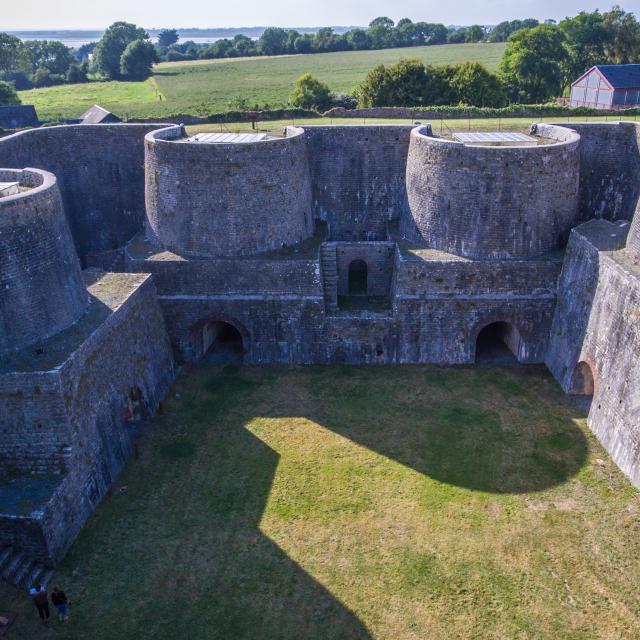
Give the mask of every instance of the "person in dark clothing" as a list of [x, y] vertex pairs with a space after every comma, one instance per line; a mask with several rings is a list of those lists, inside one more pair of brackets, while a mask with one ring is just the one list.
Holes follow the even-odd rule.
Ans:
[[54, 586], [51, 595], [51, 600], [58, 612], [59, 622], [65, 622], [69, 620], [69, 612], [68, 607], [69, 603], [67, 598], [65, 594], [58, 586]]
[[37, 585], [33, 584], [29, 591], [32, 600], [38, 611], [40, 617], [44, 624], [47, 622], [50, 616], [50, 613], [47, 593], [46, 588], [39, 584]]

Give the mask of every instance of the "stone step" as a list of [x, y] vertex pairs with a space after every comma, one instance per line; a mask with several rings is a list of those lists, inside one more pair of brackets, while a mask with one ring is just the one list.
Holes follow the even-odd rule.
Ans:
[[54, 574], [54, 570], [52, 569], [48, 569], [44, 574], [40, 580], [40, 583], [46, 588]]
[[24, 586], [24, 582], [25, 578], [29, 578], [31, 574], [33, 567], [34, 563], [30, 558], [25, 558], [15, 572], [12, 581], [15, 586]]
[[45, 574], [46, 574], [47, 570], [45, 566], [37, 562], [32, 570], [23, 583], [24, 588], [28, 588], [35, 584], [39, 584]]
[[13, 583], [13, 577], [15, 573], [18, 569], [25, 558], [25, 553], [15, 552], [11, 557], [10, 561], [6, 565], [2, 572], [2, 579], [9, 582]]
[[4, 567], [11, 557], [13, 555], [14, 551], [12, 547], [5, 547], [0, 553], [0, 576]]

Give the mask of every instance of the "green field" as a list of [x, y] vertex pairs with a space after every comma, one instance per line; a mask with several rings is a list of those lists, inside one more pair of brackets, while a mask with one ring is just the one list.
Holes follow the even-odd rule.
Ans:
[[640, 498], [586, 428], [583, 413], [571, 406], [543, 367], [487, 368], [386, 367], [224, 368], [203, 365], [185, 370], [169, 395], [163, 415], [152, 420], [139, 440], [140, 459], [131, 460], [53, 578], [72, 599], [72, 622], [43, 629], [26, 594], [0, 586], [1, 606], [20, 613], [9, 639], [172, 640], [461, 640], [552, 640], [637, 639], [640, 626], [640, 537], [637, 529]]
[[244, 59], [230, 59], [162, 64], [157, 66], [152, 80], [140, 83], [112, 82], [62, 86], [19, 92], [23, 103], [35, 105], [40, 116], [47, 119], [78, 116], [89, 106], [96, 103], [125, 118], [159, 117], [184, 113], [200, 115], [230, 111], [229, 101], [240, 97], [259, 104], [280, 105], [286, 103], [295, 81], [303, 73], [308, 72], [328, 83], [332, 90], [338, 93], [349, 92], [362, 81], [369, 70], [381, 63], [394, 63], [404, 57], [418, 58], [436, 65], [476, 60], [495, 70], [504, 50], [504, 44], [481, 43], [407, 48]]

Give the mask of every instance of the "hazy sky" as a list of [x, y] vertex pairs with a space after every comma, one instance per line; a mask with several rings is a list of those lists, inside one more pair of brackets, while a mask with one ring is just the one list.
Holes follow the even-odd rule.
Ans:
[[[364, 25], [377, 15], [387, 15], [396, 20], [402, 17], [446, 24], [492, 24], [508, 19], [529, 17], [558, 19], [585, 10], [607, 10], [614, 2], [605, 3], [588, 0], [456, 0], [449, 2], [438, 0], [337, 0], [315, 0], [308, 2], [297, 0], [192, 0], [179, 4], [172, 0], [107, 0], [103, 2], [88, 2], [84, 0], [1, 0], [0, 5], [0, 30], [35, 29], [102, 29], [117, 20], [126, 20], [148, 28], [159, 27], [230, 27], [271, 25], [284, 26]], [[640, 14], [640, 0], [621, 2], [624, 9]]]

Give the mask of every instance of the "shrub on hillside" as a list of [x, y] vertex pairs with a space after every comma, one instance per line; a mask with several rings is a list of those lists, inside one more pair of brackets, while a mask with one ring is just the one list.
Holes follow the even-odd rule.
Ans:
[[130, 43], [126, 48], [122, 55], [120, 63], [120, 71], [122, 78], [130, 80], [144, 80], [151, 76], [153, 64], [158, 61], [157, 51], [153, 44], [149, 41], [144, 39], [139, 39]]
[[294, 89], [290, 95], [289, 100], [291, 105], [304, 109], [316, 109], [320, 110], [328, 108], [332, 103], [332, 95], [328, 85], [313, 77], [309, 72], [299, 77], [296, 81]]
[[0, 105], [4, 106], [7, 105], [16, 105], [21, 103], [20, 99], [13, 86], [7, 82], [3, 81], [0, 81]]

